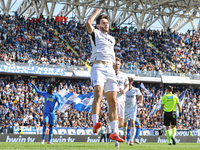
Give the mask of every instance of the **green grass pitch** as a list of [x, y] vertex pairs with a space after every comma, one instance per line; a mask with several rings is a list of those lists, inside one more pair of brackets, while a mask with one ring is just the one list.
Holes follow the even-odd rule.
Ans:
[[46, 142], [44, 145], [42, 145], [38, 142], [32, 143], [9, 143], [3, 142], [1, 143], [0, 144], [0, 150], [108, 150], [106, 149], [113, 150], [111, 149], [116, 150], [118, 149], [123, 150], [135, 149], [138, 150], [189, 150], [200, 150], [200, 144], [198, 143], [179, 143], [176, 145], [170, 145], [158, 143], [143, 143], [140, 145], [134, 144], [133, 146], [129, 146], [129, 145], [124, 143], [120, 143], [120, 147], [115, 147], [115, 143], [83, 143], [79, 142], [75, 143], [53, 143], [52, 145], [48, 145]]
[[45, 143], [46, 144], [42, 145], [38, 142], [30, 143], [11, 143], [1, 142], [0, 145], [0, 150], [110, 150], [118, 150], [116, 149], [123, 150], [127, 150], [131, 149], [140, 150], [189, 150], [200, 150], [200, 144], [198, 143], [179, 143], [176, 145], [169, 145], [161, 143], [143, 143], [140, 145], [134, 144], [133, 146], [129, 146], [129, 145], [124, 143], [120, 143], [120, 147], [115, 147], [115, 143], [84, 143], [80, 142], [72, 143], [53, 143], [52, 145], [48, 145], [45, 141]]

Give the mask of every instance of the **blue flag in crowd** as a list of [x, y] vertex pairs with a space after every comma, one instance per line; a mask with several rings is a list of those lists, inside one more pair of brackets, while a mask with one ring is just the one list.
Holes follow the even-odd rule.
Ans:
[[61, 110], [59, 111], [64, 113], [67, 108], [68, 110], [70, 106], [73, 102], [73, 109], [75, 109], [82, 112], [82, 111], [91, 112], [92, 108], [92, 105], [94, 97], [94, 93], [92, 92], [91, 92], [87, 94], [76, 94], [70, 93], [68, 92], [67, 94], [66, 90], [62, 90], [56, 94], [60, 95], [58, 96], [63, 98], [60, 99], [63, 104], [60, 109]]
[[[149, 117], [153, 116], [160, 108], [162, 103], [162, 96], [160, 96], [160, 100], [158, 101], [156, 105], [154, 105], [154, 106], [150, 113], [149, 112]], [[165, 92], [164, 96], [166, 94]]]
[[144, 88], [145, 93], [151, 98], [155, 97], [154, 96], [153, 93], [146, 89], [143, 83], [142, 82], [140, 86], [143, 90]]
[[87, 94], [85, 98], [80, 101], [80, 102], [75, 105], [73, 105], [73, 109], [75, 109], [82, 112], [83, 111], [91, 112], [91, 110], [92, 106], [91, 108], [93, 101], [94, 97], [94, 93], [92, 92], [91, 92]]

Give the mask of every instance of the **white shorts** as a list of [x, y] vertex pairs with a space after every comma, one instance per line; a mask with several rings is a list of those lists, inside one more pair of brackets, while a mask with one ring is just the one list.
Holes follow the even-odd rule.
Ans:
[[122, 95], [118, 93], [117, 100], [117, 111], [118, 117], [122, 118], [123, 119], [124, 119], [125, 111], [125, 95], [124, 94]]
[[122, 118], [123, 119], [124, 119], [125, 113], [125, 103], [123, 101], [119, 101], [119, 103], [117, 100], [117, 113], [118, 117]]
[[137, 111], [137, 107], [136, 109], [128, 110], [125, 109], [125, 116], [124, 123], [126, 123], [129, 119], [134, 120], [136, 120]]
[[105, 93], [106, 93], [110, 91], [118, 91], [116, 75], [112, 65], [96, 64], [95, 63], [91, 69], [91, 83], [94, 88], [96, 85], [100, 85], [103, 86], [104, 92]]

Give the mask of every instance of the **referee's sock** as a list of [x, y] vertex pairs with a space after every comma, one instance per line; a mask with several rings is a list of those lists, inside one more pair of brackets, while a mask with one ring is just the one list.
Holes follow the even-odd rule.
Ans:
[[176, 134], [176, 128], [172, 128], [172, 137], [175, 138]]
[[171, 143], [171, 139], [170, 130], [166, 130], [166, 133], [169, 144]]
[[42, 139], [45, 140], [46, 130], [47, 130], [47, 126], [43, 126], [43, 130]]

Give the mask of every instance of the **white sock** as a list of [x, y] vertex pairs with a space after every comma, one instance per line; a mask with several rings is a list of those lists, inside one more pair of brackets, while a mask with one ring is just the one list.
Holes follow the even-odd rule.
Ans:
[[130, 138], [131, 136], [130, 141], [133, 141], [136, 133], [136, 128], [135, 127], [131, 127], [131, 133], [129, 134], [131, 134]]
[[125, 137], [127, 133], [127, 127], [123, 127], [123, 132]]
[[93, 123], [93, 127], [97, 122], [98, 124], [98, 120], [99, 116], [96, 114], [93, 114], [92, 117]]
[[117, 141], [115, 141], [115, 143], [120, 143]]
[[117, 133], [118, 135], [118, 122], [119, 121], [115, 120], [111, 122], [110, 121], [111, 130], [112, 134]]

